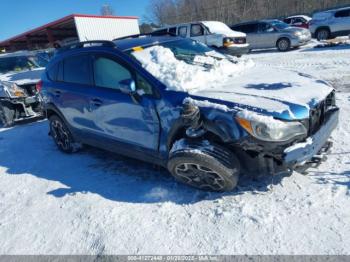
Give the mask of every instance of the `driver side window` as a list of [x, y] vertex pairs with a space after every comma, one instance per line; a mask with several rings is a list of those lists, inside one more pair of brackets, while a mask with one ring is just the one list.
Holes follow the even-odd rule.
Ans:
[[129, 70], [115, 61], [109, 58], [102, 56], [96, 56], [93, 63], [94, 73], [95, 85], [101, 87], [109, 88], [119, 90], [119, 82], [128, 79], [132, 79], [132, 76]]
[[199, 24], [194, 24], [192, 25], [191, 26], [191, 37], [201, 36], [204, 35], [204, 28]]
[[264, 33], [272, 32], [274, 31], [273, 27], [269, 24], [265, 23], [260, 23], [259, 26], [259, 32]]

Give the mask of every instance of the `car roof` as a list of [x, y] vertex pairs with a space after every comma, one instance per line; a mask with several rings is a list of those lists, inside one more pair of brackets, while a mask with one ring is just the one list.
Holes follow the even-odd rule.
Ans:
[[348, 7], [343, 7], [339, 8], [326, 10], [317, 12], [315, 13], [331, 13], [340, 11], [345, 10], [346, 10], [350, 9], [350, 6], [346, 6]]
[[136, 37], [124, 38], [119, 40], [117, 39], [113, 41], [116, 45], [119, 50], [125, 51], [130, 49], [134, 47], [142, 46], [142, 47], [155, 45], [168, 42], [176, 41], [184, 38], [180, 37], [170, 36], [139, 36], [141, 37]]
[[244, 25], [254, 24], [255, 23], [268, 22], [277, 21], [281, 21], [277, 19], [262, 19], [260, 20], [256, 20], [248, 21], [232, 25], [232, 27]]

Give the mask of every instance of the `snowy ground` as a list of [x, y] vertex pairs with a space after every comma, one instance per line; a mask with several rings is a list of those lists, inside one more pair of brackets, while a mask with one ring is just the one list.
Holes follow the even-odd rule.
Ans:
[[135, 160], [110, 155], [98, 150], [88, 149], [74, 155], [66, 155], [59, 152], [47, 134], [47, 121], [18, 126], [11, 129], [0, 129], [0, 254], [209, 254], [350, 254], [350, 127], [349, 123], [350, 101], [350, 48], [322, 49], [315, 51], [306, 48], [286, 53], [267, 52], [248, 55], [260, 66], [289, 68], [316, 75], [332, 82], [339, 91], [337, 101], [341, 108], [340, 125], [333, 135], [334, 147], [326, 162], [306, 175], [295, 173], [289, 177], [260, 178], [255, 180], [248, 178], [241, 179], [239, 187], [231, 193], [220, 194], [198, 191], [176, 183], [166, 172]]

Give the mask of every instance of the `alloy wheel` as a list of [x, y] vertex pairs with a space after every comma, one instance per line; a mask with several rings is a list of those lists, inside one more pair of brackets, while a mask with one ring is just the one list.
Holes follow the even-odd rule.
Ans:
[[224, 188], [225, 182], [224, 178], [219, 174], [211, 169], [207, 167], [198, 164], [192, 163], [182, 163], [175, 167], [175, 172], [178, 178], [183, 182], [192, 186], [202, 189], [208, 189], [218, 191], [222, 190]]
[[63, 149], [64, 150], [69, 150], [71, 142], [67, 131], [60, 121], [56, 120], [55, 120], [51, 122], [51, 127], [52, 135], [57, 145]]

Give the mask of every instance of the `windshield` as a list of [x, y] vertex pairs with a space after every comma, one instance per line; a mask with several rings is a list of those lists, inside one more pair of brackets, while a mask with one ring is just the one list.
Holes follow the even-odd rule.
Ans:
[[289, 25], [283, 22], [278, 20], [273, 20], [275, 21], [271, 21], [270, 24], [274, 27], [278, 29], [285, 29], [291, 26], [289, 26]]
[[29, 70], [32, 70], [40, 67], [37, 61], [38, 61], [37, 57], [33, 56], [14, 56], [12, 57], [0, 57], [0, 73], [2, 74], [14, 71], [17, 72]]

